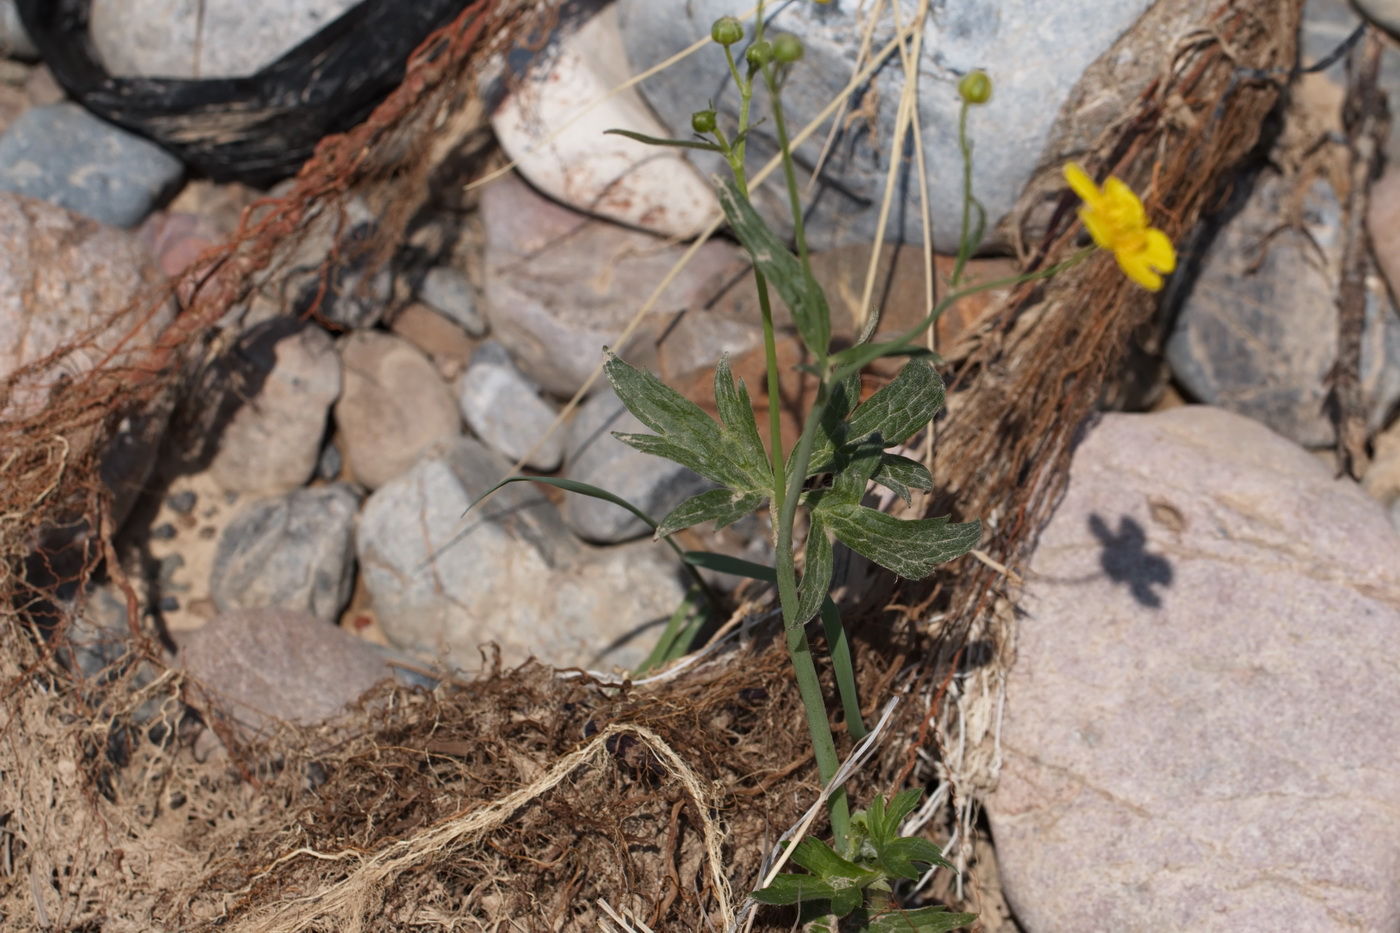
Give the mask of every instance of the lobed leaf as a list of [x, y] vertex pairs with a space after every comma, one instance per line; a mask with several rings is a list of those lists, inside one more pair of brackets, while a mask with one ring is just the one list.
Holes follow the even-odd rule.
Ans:
[[838, 894], [837, 888], [830, 881], [811, 875], [803, 875], [784, 873], [776, 876], [770, 885], [752, 893], [752, 897], [760, 903], [777, 906], [791, 905], [810, 900], [829, 900]]
[[848, 423], [848, 437], [859, 438], [878, 433], [885, 441], [886, 447], [902, 444], [930, 422], [943, 404], [945, 395], [943, 383], [935, 368], [925, 360], [913, 360], [902, 369], [895, 379], [875, 393], [852, 414]]
[[888, 876], [917, 880], [924, 871], [913, 863], [920, 862], [950, 868], [954, 867], [943, 858], [941, 850], [937, 846], [925, 839], [914, 837], [902, 837], [891, 839], [876, 847], [878, 864]]
[[667, 514], [655, 530], [655, 537], [659, 538], [706, 521], [714, 521], [716, 530], [723, 528], [746, 516], [761, 507], [766, 497], [760, 493], [736, 492], [725, 487], [704, 492], [683, 501]]
[[809, 351], [819, 360], [827, 359], [831, 335], [830, 313], [824, 293], [800, 262], [768, 227], [732, 179], [718, 179], [717, 184], [718, 196], [731, 228], [740, 242], [750, 254], [756, 267], [773, 286], [789, 309], [799, 334]]
[[928, 492], [933, 488], [933, 481], [930, 473], [922, 464], [909, 458], [886, 452], [882, 456], [878, 467], [870, 479], [894, 492], [907, 505], [911, 503], [910, 486]]
[[870, 933], [947, 933], [973, 923], [977, 920], [977, 915], [970, 913], [948, 913], [944, 907], [925, 907], [907, 911], [899, 911], [883, 914], [871, 920], [866, 929]]
[[814, 874], [823, 878], [843, 878], [867, 884], [878, 876], [837, 854], [826, 842], [811, 836], [805, 836], [792, 850], [791, 859], [794, 863]]
[[921, 579], [931, 573], [936, 566], [960, 556], [975, 547], [981, 535], [980, 522], [949, 524], [947, 517], [905, 520], [857, 504], [837, 502], [828, 497], [819, 501], [816, 507], [835, 536], [852, 549], [878, 564], [908, 579]]
[[822, 519], [813, 512], [806, 545], [803, 576], [799, 590], [798, 605], [792, 626], [804, 625], [820, 611], [829, 593], [833, 570], [833, 549]]

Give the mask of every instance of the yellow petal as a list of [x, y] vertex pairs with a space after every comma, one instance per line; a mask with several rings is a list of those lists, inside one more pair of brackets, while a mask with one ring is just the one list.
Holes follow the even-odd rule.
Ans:
[[1090, 177], [1078, 164], [1071, 162], [1065, 165], [1064, 172], [1066, 180], [1071, 188], [1084, 202], [1092, 207], [1096, 206], [1102, 197], [1100, 190]]
[[1078, 212], [1081, 219], [1093, 238], [1097, 246], [1106, 250], [1113, 250], [1115, 243], [1115, 229], [1112, 223], [1098, 211], [1090, 207], [1081, 207]]
[[1172, 273], [1176, 266], [1176, 256], [1173, 245], [1164, 232], [1155, 228], [1150, 228], [1145, 231], [1145, 240], [1143, 248], [1144, 260], [1157, 270], [1163, 273]]
[[1104, 189], [1105, 211], [1111, 213], [1113, 220], [1125, 229], [1134, 230], [1146, 227], [1146, 214], [1141, 200], [1126, 184], [1116, 177], [1111, 177], [1105, 181]]
[[1162, 277], [1156, 273], [1142, 252], [1136, 252], [1125, 250], [1115, 251], [1115, 256], [1122, 271], [1132, 280], [1141, 286], [1153, 292], [1160, 290], [1163, 284]]

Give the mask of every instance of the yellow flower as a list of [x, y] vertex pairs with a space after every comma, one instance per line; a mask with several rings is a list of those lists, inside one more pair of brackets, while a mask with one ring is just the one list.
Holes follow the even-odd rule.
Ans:
[[1099, 247], [1113, 252], [1121, 269], [1132, 280], [1148, 290], [1157, 291], [1164, 285], [1161, 275], [1175, 270], [1176, 256], [1171, 242], [1163, 231], [1148, 226], [1142, 202], [1132, 190], [1118, 178], [1109, 177], [1101, 190], [1081, 167], [1074, 163], [1065, 165], [1064, 174], [1071, 188], [1085, 203], [1079, 210], [1079, 216]]

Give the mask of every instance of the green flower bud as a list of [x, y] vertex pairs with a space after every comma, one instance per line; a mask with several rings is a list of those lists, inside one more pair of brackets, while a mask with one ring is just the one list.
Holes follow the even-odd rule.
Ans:
[[992, 84], [988, 75], [983, 70], [976, 70], [967, 74], [959, 81], [958, 90], [963, 101], [972, 105], [984, 104], [990, 99], [992, 91]]
[[723, 46], [728, 47], [742, 40], [744, 36], [744, 28], [742, 24], [736, 17], [726, 16], [716, 20], [712, 26], [711, 35], [713, 41]]
[[693, 112], [691, 120], [692, 129], [697, 133], [702, 135], [712, 133], [715, 129], [717, 124], [715, 111], [710, 109]]
[[767, 40], [763, 40], [750, 46], [746, 52], [746, 60], [751, 68], [758, 69], [769, 63], [773, 57], [773, 50], [772, 43]]
[[803, 57], [804, 51], [802, 43], [795, 35], [784, 33], [776, 37], [772, 42], [772, 49], [773, 57], [779, 62], [787, 64], [795, 63]]

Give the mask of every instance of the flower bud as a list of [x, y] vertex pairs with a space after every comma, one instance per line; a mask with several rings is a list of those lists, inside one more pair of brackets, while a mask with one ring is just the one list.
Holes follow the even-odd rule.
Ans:
[[707, 109], [694, 112], [691, 118], [692, 129], [697, 133], [702, 135], [712, 133], [717, 126], [716, 113], [713, 109]]
[[803, 57], [804, 51], [802, 43], [795, 35], [784, 33], [776, 37], [772, 42], [772, 50], [774, 59], [780, 63], [789, 64], [797, 62]]
[[958, 83], [958, 92], [965, 103], [973, 105], [984, 104], [990, 99], [992, 91], [992, 84], [987, 73], [981, 70], [975, 70], [964, 76]]
[[742, 40], [744, 36], [744, 28], [742, 24], [736, 17], [726, 16], [716, 20], [712, 26], [711, 35], [713, 41], [723, 46], [728, 47]]
[[746, 60], [750, 67], [756, 69], [761, 68], [773, 59], [773, 50], [772, 43], [767, 40], [763, 40], [750, 46], [746, 52]]

